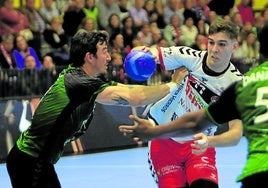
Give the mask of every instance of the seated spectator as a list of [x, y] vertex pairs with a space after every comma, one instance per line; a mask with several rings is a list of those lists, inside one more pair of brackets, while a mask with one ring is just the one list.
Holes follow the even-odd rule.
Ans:
[[195, 39], [195, 42], [191, 45], [191, 49], [192, 48], [196, 50], [201, 50], [199, 51], [206, 50], [207, 48], [207, 37], [200, 33], [198, 34], [197, 35]]
[[121, 32], [124, 38], [124, 46], [131, 49], [133, 47], [132, 45], [132, 41], [135, 37], [136, 39], [137, 34], [137, 30], [135, 26], [134, 25], [134, 21], [132, 17], [130, 16], [128, 16], [122, 20], [122, 27]]
[[63, 21], [61, 16], [56, 16], [58, 17], [54, 17], [51, 21], [50, 27], [46, 28], [43, 34], [45, 42], [49, 45], [49, 52], [48, 50], [46, 54], [48, 54], [52, 56], [58, 64], [65, 64], [69, 58], [69, 54], [68, 39], [67, 35], [65, 35], [63, 28], [62, 30], [62, 25]]
[[24, 63], [25, 60], [24, 60], [27, 55], [31, 55], [35, 58], [36, 66], [36, 67], [38, 70], [42, 68], [42, 66], [38, 56], [34, 48], [30, 47], [28, 44], [28, 43], [25, 38], [21, 35], [17, 35], [15, 38], [15, 48], [13, 52], [14, 57], [17, 64], [17, 68], [21, 70], [25, 68]]
[[241, 73], [245, 73], [253, 67], [257, 65], [259, 58], [259, 48], [258, 41], [254, 32], [249, 32], [251, 31], [247, 32], [245, 39], [242, 40], [241, 44], [238, 48], [233, 54], [232, 61], [235, 66], [239, 69]]
[[14, 0], [4, 0], [4, 3], [2, 7], [0, 5], [0, 35], [2, 36], [6, 34], [17, 34], [21, 31], [27, 28], [28, 28], [29, 24], [28, 18], [23, 14], [21, 12], [14, 8], [13, 1]]
[[112, 34], [113, 33], [117, 33], [121, 31], [121, 21], [119, 15], [115, 13], [113, 13], [109, 16], [108, 21], [108, 28], [106, 30], [111, 36]]
[[142, 44], [142, 45], [147, 46], [151, 46], [153, 44], [153, 40], [150, 24], [148, 23], [144, 23], [141, 28], [141, 30], [137, 33], [137, 37], [139, 41], [140, 40]]
[[69, 4], [64, 13], [63, 20], [63, 24], [62, 26], [66, 35], [67, 35], [69, 39], [78, 31], [78, 28], [82, 21], [86, 16], [83, 10], [84, 6], [85, 8], [85, 4], [84, 0], [71, 0], [70, 4]]
[[125, 58], [128, 52], [124, 45], [124, 40], [123, 35], [119, 32], [115, 33], [112, 33], [112, 34], [109, 39], [110, 48], [110, 52], [113, 53], [120, 53], [123, 58]]
[[45, 20], [40, 12], [38, 8], [35, 7], [35, 1], [37, 0], [25, 0], [25, 5], [22, 6], [20, 10], [28, 19], [29, 21], [29, 28], [31, 31], [33, 35], [33, 39], [29, 40], [28, 39], [28, 44], [35, 49], [36, 52], [39, 58], [41, 58], [41, 50], [42, 38], [42, 34], [45, 28], [46, 28], [46, 24]]
[[205, 36], [208, 36], [209, 26], [209, 24], [203, 20], [201, 19], [197, 21], [197, 25], [198, 33], [199, 33]]
[[166, 25], [166, 27], [164, 29], [163, 34], [164, 38], [168, 41], [168, 45], [171, 46], [183, 45], [182, 36], [180, 25], [180, 19], [178, 15], [176, 14], [175, 14], [171, 17], [170, 24]]
[[35, 69], [36, 68], [36, 64], [35, 57], [29, 54], [25, 56], [24, 61], [24, 68], [27, 69]]
[[98, 19], [98, 23], [100, 31], [101, 30], [107, 30], [109, 29], [108, 22], [110, 15], [114, 13], [118, 15], [120, 15], [121, 11], [120, 13], [119, 5], [116, 2], [118, 1], [114, 0], [99, 0], [97, 6], [99, 10]]
[[153, 28], [155, 29], [151, 29], [152, 37], [153, 40], [152, 43], [151, 47], [153, 47], [157, 46], [158, 43], [161, 38], [163, 38], [161, 30], [158, 28]]
[[255, 24], [254, 11], [252, 7], [252, 0], [241, 0], [241, 2], [240, 3], [236, 5], [236, 7], [242, 18], [243, 23], [249, 22], [253, 25]]
[[43, 76], [48, 79], [44, 80], [43, 84], [41, 85], [45, 86], [42, 88], [44, 89], [43, 92], [45, 92], [52, 84], [57, 79], [58, 75], [54, 61], [52, 57], [48, 55], [46, 55], [43, 57], [42, 66], [42, 73], [45, 74], [47, 74]]
[[116, 82], [127, 84], [128, 82], [126, 74], [124, 69], [123, 62], [123, 57], [120, 53], [114, 52], [116, 53], [111, 53], [111, 62], [109, 63], [108, 70], [108, 79], [111, 80], [118, 81]]
[[78, 30], [84, 30], [88, 32], [92, 32], [97, 30], [97, 26], [96, 28], [97, 25], [94, 20], [95, 19], [93, 19], [90, 17], [85, 17], [82, 21], [78, 28]]
[[195, 41], [195, 39], [198, 33], [198, 29], [197, 28], [194, 24], [193, 19], [192, 17], [187, 17], [189, 18], [185, 18], [184, 24], [181, 27], [181, 32], [182, 36], [181, 38], [184, 44], [184, 45], [188, 46], [191, 46]]
[[163, 14], [158, 12], [158, 10], [156, 6], [156, 2], [155, 2], [152, 0], [146, 0], [145, 2], [144, 9], [146, 10], [149, 20], [150, 23], [155, 22], [159, 28], [163, 28], [165, 24], [164, 21]]
[[184, 0], [184, 9], [183, 14], [184, 18], [191, 17], [193, 18], [194, 24], [195, 25], [197, 25], [197, 21], [198, 21], [196, 12], [194, 8], [195, 7], [194, 0]]
[[59, 16], [60, 14], [59, 10], [57, 9], [54, 2], [56, 1], [53, 0], [43, 0], [43, 7], [42, 5], [40, 9], [40, 13], [41, 13], [43, 17], [45, 22], [50, 25], [52, 18]]
[[121, 22], [124, 18], [125, 18], [129, 16], [129, 7], [131, 6], [131, 2], [128, 0], [118, 0], [118, 5], [120, 10], [120, 14], [119, 14]]
[[149, 18], [147, 13], [145, 9], [143, 8], [145, 4], [145, 1], [143, 0], [135, 0], [134, 5], [132, 5], [129, 9], [129, 11], [130, 17], [131, 15], [134, 20], [134, 26], [138, 29], [140, 29], [145, 23], [149, 23]]
[[209, 21], [209, 15], [210, 9], [208, 5], [208, 1], [206, 0], [196, 0], [196, 2], [194, 8], [197, 15], [197, 19], [200, 20], [198, 19], [202, 19], [207, 22]]
[[98, 19], [99, 11], [96, 5], [96, 4], [95, 0], [86, 0], [85, 3], [85, 8], [84, 6], [83, 10], [87, 18], [89, 18], [93, 19], [95, 26], [94, 24], [94, 28], [96, 28], [97, 30], [98, 26]]
[[184, 20], [183, 12], [182, 7], [182, 0], [167, 0], [167, 5], [164, 9], [164, 13], [163, 14], [164, 20], [166, 24], [170, 24], [171, 16], [172, 18], [175, 13], [179, 18], [180, 22], [180, 25], [183, 24]]
[[37, 63], [35, 57], [29, 54], [25, 56], [24, 61], [24, 68], [22, 76], [23, 76], [21, 79], [23, 91], [24, 92], [23, 94], [31, 97], [30, 104], [30, 105], [32, 113], [33, 115], [37, 106], [40, 100], [40, 98], [39, 97], [35, 97], [42, 94], [42, 86], [40, 82], [39, 72], [37, 72], [36, 67]]
[[14, 36], [11, 34], [7, 34], [3, 36], [2, 37], [2, 42], [0, 44], [0, 69], [5, 69], [16, 68], [17, 65], [16, 64], [15, 59], [13, 55], [14, 41]]

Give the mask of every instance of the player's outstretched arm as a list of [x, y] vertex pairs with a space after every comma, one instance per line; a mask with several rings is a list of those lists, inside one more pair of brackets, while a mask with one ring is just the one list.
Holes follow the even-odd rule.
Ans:
[[106, 88], [100, 93], [98, 95], [96, 101], [100, 103], [107, 104], [119, 105], [138, 106], [150, 104], [155, 102], [159, 100], [165, 96], [169, 93], [175, 90], [183, 80], [185, 76], [189, 74], [188, 70], [184, 67], [182, 67], [174, 71], [171, 82], [164, 84], [152, 86], [136, 85], [127, 85], [118, 83], [116, 86], [110, 86]]
[[144, 140], [155, 138], [165, 138], [172, 137], [176, 136], [177, 138], [179, 136], [178, 131], [183, 128], [191, 128], [201, 130], [208, 126], [211, 122], [210, 121], [207, 117], [204, 109], [200, 109], [200, 110], [194, 112], [190, 112], [185, 114], [179, 118], [175, 120], [168, 123], [162, 125], [156, 126], [151, 122], [149, 120], [143, 119], [133, 115], [131, 115], [128, 117], [137, 123], [134, 125], [120, 125], [119, 127], [119, 131], [124, 133], [125, 134], [131, 134], [136, 136]]

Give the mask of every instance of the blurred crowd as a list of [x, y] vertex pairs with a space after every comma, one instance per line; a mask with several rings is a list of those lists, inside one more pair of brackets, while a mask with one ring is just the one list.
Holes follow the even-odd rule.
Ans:
[[[13, 0], [0, 0], [0, 69], [16, 69], [20, 70], [29, 69], [54, 69], [58, 66], [65, 66], [71, 63], [68, 59], [69, 55], [69, 44], [72, 37], [77, 31], [84, 30], [89, 31], [102, 30], [109, 33], [109, 46], [112, 59], [109, 66], [107, 78], [124, 83], [137, 83], [126, 76], [123, 64], [124, 59], [133, 47], [143, 45], [147, 46], [162, 47], [184, 45], [189, 46], [197, 50], [206, 50], [208, 30], [211, 23], [216, 21], [220, 18], [232, 20], [240, 30], [239, 40], [240, 46], [238, 50], [233, 54], [232, 61], [243, 74], [253, 67], [256, 66], [261, 58], [258, 52], [259, 47], [257, 35], [259, 30], [264, 24], [268, 22], [268, 6], [265, 6], [262, 10], [254, 11], [252, 5], [252, 0], [242, 0], [238, 4], [233, 0], [120, 0], [67, 0], [63, 6], [58, 6], [58, 1], [52, 0], [42, 0], [40, 7], [36, 7], [36, 1], [40, 0], [25, 0], [24, 4], [18, 8], [15, 8]], [[155, 75], [149, 80], [141, 84], [157, 84], [169, 80], [170, 76], [170, 72], [162, 72], [157, 68]]]

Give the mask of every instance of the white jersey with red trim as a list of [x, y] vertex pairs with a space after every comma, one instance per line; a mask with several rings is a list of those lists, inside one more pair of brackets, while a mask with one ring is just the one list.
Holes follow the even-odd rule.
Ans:
[[[153, 119], [156, 124], [163, 124], [171, 121], [190, 111], [195, 111], [206, 106], [212, 102], [217, 100], [222, 91], [232, 83], [242, 78], [242, 74], [230, 63], [229, 67], [223, 73], [216, 73], [208, 69], [205, 62], [207, 55], [207, 51], [197, 51], [191, 48], [183, 46], [178, 47], [159, 48], [160, 65], [166, 70], [175, 69], [184, 65], [188, 70], [189, 74], [178, 88], [162, 99], [154, 104], [151, 108], [148, 115], [149, 119]], [[186, 130], [182, 130], [174, 140], [179, 141], [184, 141], [193, 140], [192, 135], [184, 136], [183, 134], [188, 132]], [[217, 129], [216, 125], [212, 125], [207, 129], [201, 131], [207, 135], [213, 135]], [[193, 129], [193, 135], [197, 131]]]

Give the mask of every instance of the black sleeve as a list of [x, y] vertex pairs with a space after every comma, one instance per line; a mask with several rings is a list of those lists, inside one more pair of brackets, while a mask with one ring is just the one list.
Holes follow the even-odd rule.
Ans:
[[214, 121], [220, 124], [222, 124], [235, 119], [241, 119], [240, 114], [237, 108], [236, 103], [236, 83], [230, 85], [222, 94], [217, 102], [213, 103], [208, 107], [207, 111]]

